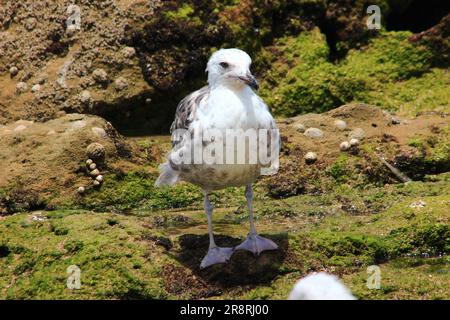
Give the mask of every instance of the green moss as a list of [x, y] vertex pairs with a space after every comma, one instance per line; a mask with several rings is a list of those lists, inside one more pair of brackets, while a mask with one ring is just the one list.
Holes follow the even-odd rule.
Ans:
[[138, 171], [125, 174], [116, 174], [106, 175], [105, 182], [100, 190], [87, 195], [78, 203], [84, 208], [100, 211], [115, 209], [118, 210], [126, 210], [139, 207], [143, 209], [152, 210], [166, 208], [174, 208], [185, 207], [200, 201], [202, 196], [200, 190], [192, 185], [188, 184], [184, 184], [178, 185], [172, 188], [156, 188], [154, 185], [155, 177], [144, 172]]
[[412, 34], [406, 31], [388, 32], [382, 31], [378, 37], [372, 39], [365, 48], [358, 50], [351, 50], [343, 61], [335, 65], [328, 61], [328, 48], [325, 38], [317, 28], [309, 32], [304, 32], [296, 37], [286, 37], [279, 39], [273, 47], [263, 50], [261, 58], [270, 69], [266, 74], [261, 89], [261, 94], [276, 114], [291, 116], [312, 111], [317, 112], [325, 111], [346, 103], [363, 102], [393, 110], [400, 110], [407, 114], [416, 114], [422, 111], [448, 109], [449, 91], [448, 71], [438, 69], [431, 69], [432, 53], [424, 47], [411, 44], [408, 39]]
[[167, 18], [170, 19], [189, 19], [192, 15], [194, 12], [194, 8], [190, 5], [187, 3], [185, 3], [175, 11], [168, 11], [164, 13]]
[[329, 170], [331, 175], [336, 181], [340, 182], [344, 181], [347, 173], [347, 168], [348, 156], [345, 154], [341, 154], [331, 166]]

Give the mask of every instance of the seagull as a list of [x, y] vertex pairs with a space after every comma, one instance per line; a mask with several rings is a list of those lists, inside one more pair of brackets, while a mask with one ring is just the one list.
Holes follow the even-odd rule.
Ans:
[[[177, 107], [174, 121], [171, 127], [172, 147], [166, 162], [159, 166], [160, 174], [155, 183], [157, 187], [173, 185], [180, 181], [189, 182], [202, 188], [204, 193], [204, 207], [208, 222], [209, 242], [209, 249], [200, 266], [201, 269], [220, 263], [227, 263], [235, 250], [247, 250], [257, 255], [266, 250], [275, 250], [279, 247], [271, 240], [258, 235], [254, 225], [253, 208], [253, 194], [252, 183], [262, 174], [272, 174], [277, 171], [280, 140], [276, 124], [265, 103], [253, 90], [258, 90], [258, 82], [250, 71], [251, 59], [247, 53], [239, 49], [221, 49], [212, 54], [207, 64], [208, 85], [186, 96]], [[209, 199], [210, 192], [232, 186], [245, 186], [245, 195], [249, 212], [250, 231], [245, 241], [234, 248], [220, 247], [215, 243], [212, 225], [213, 207]], [[246, 145], [240, 148], [229, 140], [225, 134], [230, 132], [267, 132], [266, 139], [256, 136], [257, 140], [269, 149], [269, 162], [250, 162], [250, 152], [257, 150]], [[214, 161], [195, 161], [195, 147], [207, 148], [213, 145], [229, 152], [225, 156], [216, 149], [211, 154]], [[239, 162], [234, 156], [244, 148], [244, 161]], [[231, 153], [233, 162], [229, 162], [227, 156]], [[205, 136], [213, 136], [209, 141], [204, 140]], [[200, 131], [202, 139], [195, 139]], [[238, 134], [238, 138], [243, 136]]]
[[289, 296], [288, 300], [356, 300], [349, 289], [335, 276], [324, 272], [311, 274], [299, 280], [294, 286]]

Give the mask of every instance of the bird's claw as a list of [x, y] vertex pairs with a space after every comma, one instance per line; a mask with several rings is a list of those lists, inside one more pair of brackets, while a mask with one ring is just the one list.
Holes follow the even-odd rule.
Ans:
[[251, 252], [258, 256], [262, 252], [268, 250], [274, 250], [278, 249], [278, 246], [271, 240], [260, 236], [256, 234], [249, 234], [245, 241], [243, 242], [234, 249], [237, 250], [246, 250]]
[[223, 247], [215, 247], [209, 249], [207, 254], [203, 259], [200, 266], [200, 270], [206, 268], [215, 264], [227, 263], [229, 260], [233, 252], [233, 248]]

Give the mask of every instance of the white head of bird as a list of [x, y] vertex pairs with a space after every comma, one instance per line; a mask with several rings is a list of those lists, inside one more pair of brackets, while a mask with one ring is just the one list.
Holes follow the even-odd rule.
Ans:
[[220, 86], [225, 86], [236, 89], [240, 89], [246, 86], [256, 90], [260, 87], [259, 86], [257, 81], [250, 71], [250, 66], [252, 61], [249, 55], [242, 50], [233, 48], [234, 49], [222, 49], [215, 52], [211, 57], [208, 62], [206, 70], [208, 74], [208, 83], [211, 88], [214, 88]]

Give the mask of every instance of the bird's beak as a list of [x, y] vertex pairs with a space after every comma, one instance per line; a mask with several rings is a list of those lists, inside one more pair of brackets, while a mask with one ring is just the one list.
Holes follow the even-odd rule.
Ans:
[[254, 90], [258, 90], [259, 89], [259, 85], [256, 79], [251, 73], [248, 73], [244, 76], [240, 76], [239, 79], [240, 80], [242, 81], [250, 87], [254, 89]]

